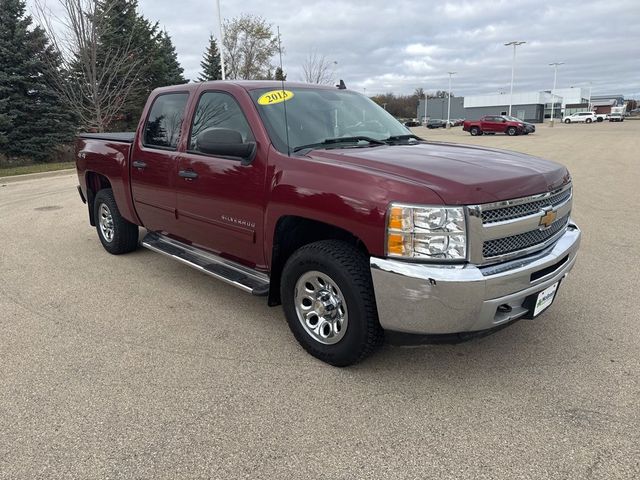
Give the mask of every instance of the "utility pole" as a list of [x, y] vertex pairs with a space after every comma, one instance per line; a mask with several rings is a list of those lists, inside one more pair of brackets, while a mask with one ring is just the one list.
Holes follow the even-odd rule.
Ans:
[[554, 90], [556, 89], [557, 71], [557, 67], [560, 65], [564, 64], [564, 62], [553, 62], [555, 63], [550, 63], [549, 65], [554, 67], [554, 76], [553, 87], [551, 93], [551, 110], [550, 127], [554, 127], [554, 115], [555, 97]]
[[218, 23], [219, 30], [220, 46], [220, 54], [222, 74], [222, 80], [226, 80], [225, 62], [224, 57], [224, 39], [222, 25], [222, 21], [220, 5], [220, 0], [216, 0], [217, 7]]
[[516, 51], [516, 47], [526, 43], [526, 41], [513, 41], [503, 44], [506, 46], [513, 46], [513, 58], [512, 62], [511, 81], [510, 93], [509, 108], [509, 116], [513, 115], [512, 114], [512, 99], [513, 95], [514, 75], [515, 71]]
[[448, 129], [451, 127], [450, 122], [450, 117], [451, 91], [451, 87], [452, 75], [456, 74], [458, 72], [448, 72], [449, 78], [448, 99], [448, 106], [447, 121], [446, 128]]
[[589, 82], [589, 89], [588, 106], [588, 110], [591, 111], [591, 98], [592, 86], [592, 82]]

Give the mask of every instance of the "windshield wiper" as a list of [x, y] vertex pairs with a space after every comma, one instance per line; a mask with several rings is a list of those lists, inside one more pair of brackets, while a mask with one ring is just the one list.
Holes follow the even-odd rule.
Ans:
[[293, 149], [293, 152], [297, 152], [301, 150], [321, 147], [325, 147], [338, 144], [345, 143], [357, 143], [363, 141], [367, 142], [371, 145], [385, 145], [387, 141], [379, 140], [366, 136], [352, 136], [350, 137], [342, 137], [330, 138], [326, 139], [321, 142], [310, 144], [298, 146]]
[[384, 142], [388, 144], [390, 143], [413, 140], [421, 141], [425, 140], [413, 134], [405, 134], [403, 135], [394, 135], [382, 140]]

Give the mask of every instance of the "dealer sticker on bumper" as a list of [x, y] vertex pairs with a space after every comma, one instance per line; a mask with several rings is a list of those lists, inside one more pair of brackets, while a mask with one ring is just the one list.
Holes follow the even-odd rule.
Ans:
[[541, 313], [550, 306], [553, 301], [558, 288], [559, 282], [556, 283], [547, 288], [539, 293], [536, 299], [535, 305], [533, 313], [533, 317], [535, 317]]

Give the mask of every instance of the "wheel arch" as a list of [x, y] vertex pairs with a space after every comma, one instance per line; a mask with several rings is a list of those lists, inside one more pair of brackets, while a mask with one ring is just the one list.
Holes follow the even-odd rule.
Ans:
[[89, 219], [92, 226], [96, 225], [95, 221], [94, 206], [95, 197], [100, 190], [107, 189], [111, 189], [112, 185], [109, 179], [105, 176], [96, 172], [91, 171], [87, 171], [85, 175], [87, 200], [87, 204], [89, 213]]
[[354, 234], [338, 226], [305, 217], [294, 215], [283, 215], [277, 220], [273, 235], [273, 244], [272, 248], [270, 286], [268, 298], [268, 304], [272, 306], [279, 305], [281, 301], [280, 296], [280, 281], [283, 268], [287, 260], [296, 250], [305, 245], [323, 240], [340, 240], [355, 246], [368, 256], [371, 256], [364, 242]]

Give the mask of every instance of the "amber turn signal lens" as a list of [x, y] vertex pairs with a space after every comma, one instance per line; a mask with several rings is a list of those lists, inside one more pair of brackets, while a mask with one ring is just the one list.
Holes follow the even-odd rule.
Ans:
[[402, 255], [406, 254], [405, 253], [404, 235], [391, 233], [388, 235], [387, 248], [388, 254]]
[[392, 207], [390, 210], [388, 228], [392, 229], [403, 230], [403, 214], [404, 209], [400, 207]]

